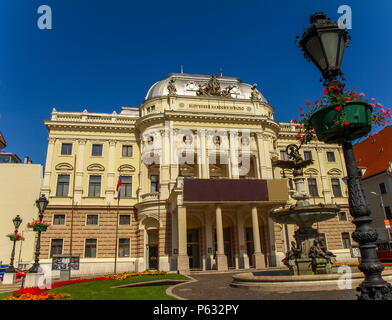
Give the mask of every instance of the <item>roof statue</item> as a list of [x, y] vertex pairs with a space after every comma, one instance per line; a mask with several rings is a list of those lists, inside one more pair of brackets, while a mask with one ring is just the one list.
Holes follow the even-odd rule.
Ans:
[[214, 96], [231, 97], [231, 90], [236, 86], [229, 86], [222, 90], [219, 81], [215, 75], [211, 73], [211, 77], [209, 81], [205, 84], [200, 86], [198, 92], [197, 90], [197, 95], [202, 96]]
[[175, 95], [177, 94], [177, 90], [175, 85], [175, 81], [174, 79], [170, 79], [170, 80], [167, 87], [168, 93], [168, 95]]

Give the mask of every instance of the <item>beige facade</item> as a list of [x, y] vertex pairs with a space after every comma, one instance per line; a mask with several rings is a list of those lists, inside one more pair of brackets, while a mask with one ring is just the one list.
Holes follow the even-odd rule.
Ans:
[[0, 204], [1, 211], [0, 220], [0, 249], [0, 261], [4, 264], [9, 264], [13, 242], [8, 239], [6, 235], [14, 232], [14, 226], [12, 221], [18, 214], [23, 220], [18, 232], [26, 239], [16, 243], [14, 266], [17, 267], [19, 263], [22, 267], [30, 264], [33, 259], [33, 255], [35, 248], [35, 234], [32, 230], [27, 228], [27, 224], [38, 217], [38, 210], [35, 205], [35, 201], [39, 198], [39, 194], [41, 186], [43, 173], [42, 166], [38, 164], [8, 163], [0, 163], [0, 195], [1, 193]]
[[[142, 270], [154, 268], [185, 271], [195, 269], [261, 268], [279, 266], [294, 232], [294, 227], [277, 225], [269, 217], [269, 210], [287, 203], [291, 186], [290, 173], [271, 166], [271, 158], [279, 157], [288, 144], [295, 143], [296, 128], [294, 123], [281, 123], [274, 120], [274, 109], [256, 88], [230, 77], [211, 78], [207, 76], [172, 74], [151, 87], [143, 104], [138, 108], [122, 108], [121, 113], [103, 114], [84, 112], [77, 113], [53, 111], [51, 120], [44, 121], [50, 133], [42, 192], [48, 196], [50, 203], [44, 219], [53, 224], [43, 236], [42, 263], [50, 263], [50, 253], [70, 254], [72, 234], [72, 253], [81, 255], [82, 268], [78, 273], [99, 273], [112, 271], [116, 249], [116, 230], [118, 230], [117, 251], [128, 256], [119, 256], [117, 270]], [[314, 202], [337, 203], [347, 209], [347, 190], [341, 179], [346, 175], [340, 146], [316, 142], [303, 147], [303, 151], [310, 151], [315, 164], [305, 170], [306, 179], [311, 179]], [[325, 234], [330, 248], [346, 261], [350, 258], [348, 248], [344, 249], [341, 232], [352, 232], [353, 228], [347, 213], [347, 220], [326, 221], [318, 226]], [[123, 178], [123, 195], [118, 203], [115, 189], [120, 174]], [[130, 219], [119, 222], [116, 215], [129, 215]]]

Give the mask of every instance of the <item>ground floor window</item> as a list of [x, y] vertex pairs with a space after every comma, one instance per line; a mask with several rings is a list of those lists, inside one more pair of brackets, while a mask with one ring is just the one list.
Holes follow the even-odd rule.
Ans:
[[345, 232], [341, 233], [341, 235], [343, 244], [343, 248], [346, 249], [347, 249], [351, 248], [351, 244], [350, 235], [348, 232]]
[[55, 255], [61, 255], [63, 250], [63, 239], [52, 239], [51, 243], [50, 254], [50, 258], [54, 257], [52, 256]]
[[85, 258], [94, 258], [96, 257], [97, 247], [97, 239], [86, 239], [85, 246]]
[[129, 257], [130, 255], [130, 239], [128, 238], [121, 238], [120, 240], [119, 238], [119, 242], [118, 255], [120, 257]]

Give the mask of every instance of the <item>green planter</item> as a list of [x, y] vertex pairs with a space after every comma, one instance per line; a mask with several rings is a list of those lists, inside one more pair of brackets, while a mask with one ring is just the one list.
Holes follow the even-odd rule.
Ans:
[[33, 231], [37, 231], [38, 233], [38, 231], [45, 232], [47, 230], [48, 226], [34, 226], [33, 229]]
[[[347, 103], [342, 109], [341, 111], [336, 111], [335, 108], [337, 104], [322, 109], [313, 114], [310, 120], [311, 125], [315, 130], [318, 140], [328, 143], [340, 143], [345, 140], [349, 141], [357, 139], [367, 134], [371, 131], [371, 121], [372, 107], [367, 103], [360, 101], [353, 101]], [[349, 122], [349, 125], [342, 125], [337, 122]], [[336, 123], [332, 121], [336, 119]]]

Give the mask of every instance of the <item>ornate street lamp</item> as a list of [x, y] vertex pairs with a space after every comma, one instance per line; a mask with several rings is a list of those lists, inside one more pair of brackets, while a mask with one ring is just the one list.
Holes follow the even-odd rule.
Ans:
[[[356, 229], [352, 234], [352, 238], [359, 243], [361, 254], [361, 262], [358, 268], [365, 274], [365, 280], [361, 283], [357, 289], [361, 294], [357, 298], [367, 300], [392, 299], [392, 289], [391, 284], [382, 279], [381, 273], [384, 269], [384, 265], [379, 261], [376, 251], [376, 242], [378, 235], [376, 231], [371, 225], [372, 219], [370, 216], [371, 212], [364, 193], [360, 175], [356, 163], [351, 141], [354, 138], [348, 134], [339, 138], [338, 142], [342, 145], [348, 176], [349, 207]], [[340, 69], [342, 61], [344, 50], [348, 44], [349, 38], [348, 32], [344, 29], [340, 29], [338, 25], [327, 17], [324, 13], [316, 13], [310, 17], [311, 25], [304, 33], [301, 40], [297, 41], [298, 46], [303, 50], [305, 56], [317, 66], [323, 75], [325, 85], [333, 84], [342, 88], [344, 86], [337, 79], [343, 75]]]
[[[31, 273], [38, 273], [40, 270], [39, 260], [40, 250], [41, 228], [38, 231], [36, 246], [35, 257], [35, 261], [33, 265], [29, 270], [28, 272]], [[42, 222], [44, 214], [44, 213], [49, 202], [45, 196], [46, 195], [41, 195], [39, 199], [37, 200], [36, 201], [36, 205], [39, 211], [39, 221], [41, 221]]]
[[7, 269], [6, 268], [6, 273], [15, 273], [16, 271], [13, 264], [14, 264], [15, 248], [15, 247], [17, 240], [16, 236], [18, 235], [18, 229], [22, 222], [22, 220], [18, 214], [12, 221], [13, 221], [14, 227], [14, 232], [13, 247], [11, 255], [10, 263]]

